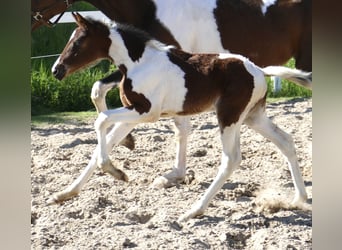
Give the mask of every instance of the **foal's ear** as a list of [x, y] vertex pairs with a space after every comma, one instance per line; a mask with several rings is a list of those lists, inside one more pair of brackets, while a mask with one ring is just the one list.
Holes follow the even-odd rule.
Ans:
[[82, 16], [78, 13], [76, 12], [72, 12], [72, 14], [78, 26], [82, 27], [86, 29], [87, 29], [87, 27], [88, 21]]

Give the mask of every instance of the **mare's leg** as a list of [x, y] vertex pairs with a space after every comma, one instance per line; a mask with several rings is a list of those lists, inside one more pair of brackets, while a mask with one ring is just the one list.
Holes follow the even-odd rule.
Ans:
[[[92, 157], [86, 168], [82, 172], [78, 178], [68, 187], [62, 191], [53, 195], [48, 201], [49, 204], [62, 202], [75, 196], [78, 195], [81, 190], [90, 177], [97, 166], [98, 146], [93, 153]], [[107, 149], [110, 150], [113, 146], [118, 144], [133, 128], [135, 124], [130, 124], [116, 123], [112, 130], [108, 133], [106, 141], [107, 141]], [[115, 171], [117, 170], [109, 171], [112, 169], [104, 169], [105, 172], [109, 172], [111, 174], [115, 173], [120, 173], [120, 169], [119, 172]]]
[[[121, 72], [118, 70], [108, 76], [100, 80], [95, 82], [93, 85], [91, 93], [91, 99], [98, 113], [108, 110], [106, 103], [106, 99], [105, 98], [108, 91], [115, 87], [123, 80], [123, 76]], [[132, 150], [134, 149], [135, 145], [134, 141], [134, 137], [130, 134], [128, 134], [120, 143], [120, 145], [122, 145]]]
[[187, 139], [191, 128], [190, 123], [190, 117], [174, 117], [175, 123], [176, 147], [176, 155], [175, 164], [172, 170], [168, 173], [155, 179], [152, 185], [157, 188], [166, 188], [176, 184], [184, 180], [186, 172], [186, 159]]
[[312, 35], [311, 28], [307, 30], [306, 29], [302, 35], [302, 38], [300, 44], [299, 43], [299, 48], [295, 56], [295, 68], [300, 69], [308, 72], [312, 72]]
[[222, 187], [225, 181], [230, 177], [233, 172], [239, 165], [241, 161], [240, 142], [240, 124], [232, 124], [232, 125], [221, 130], [221, 139], [223, 147], [221, 162], [218, 172], [214, 180], [199, 201], [195, 203], [189, 211], [179, 218], [178, 222], [181, 222], [202, 214], [208, 206], [210, 202], [217, 193]]
[[286, 133], [278, 127], [267, 117], [264, 109], [264, 105], [259, 104], [248, 117], [245, 122], [248, 126], [258, 132], [266, 138], [273, 142], [280, 150], [287, 159], [294, 184], [295, 188], [295, 197], [292, 204], [297, 204], [301, 202], [305, 202], [307, 199], [307, 194], [305, 188], [304, 182], [301, 174], [298, 162], [294, 144], [292, 137]]

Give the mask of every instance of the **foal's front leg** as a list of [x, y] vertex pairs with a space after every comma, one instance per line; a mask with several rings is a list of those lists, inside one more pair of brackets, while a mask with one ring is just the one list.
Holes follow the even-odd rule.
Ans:
[[[106, 103], [106, 96], [109, 90], [119, 85], [120, 82], [124, 80], [123, 76], [120, 70], [117, 70], [113, 72], [113, 73], [106, 77], [100, 80], [95, 82], [93, 85], [91, 93], [91, 99], [96, 109], [98, 114], [107, 110], [108, 110]], [[126, 147], [131, 150], [133, 150], [135, 146], [134, 137], [130, 134], [128, 134], [120, 143], [120, 145], [122, 145]]]
[[131, 124], [136, 124], [140, 122], [147, 121], [152, 121], [149, 118], [148, 120], [149, 114], [142, 115], [137, 112], [133, 109], [129, 109], [125, 107], [121, 107], [113, 110], [108, 110], [100, 113], [98, 117], [95, 122], [95, 130], [97, 135], [98, 143], [98, 148], [97, 165], [105, 171], [111, 171], [110, 173], [115, 177], [123, 180], [127, 180], [125, 174], [117, 172], [114, 168], [109, 158], [107, 144], [106, 131], [108, 127], [114, 123], [121, 122]]
[[[72, 198], [80, 193], [81, 190], [92, 174], [97, 167], [98, 145], [93, 154], [92, 157], [87, 166], [80, 175], [72, 184], [62, 191], [53, 195], [47, 202], [48, 204], [59, 203]], [[133, 128], [136, 124], [130, 124], [116, 123], [115, 125], [106, 137], [107, 145], [107, 149], [110, 150], [114, 145], [118, 145], [122, 138], [126, 136]], [[117, 176], [122, 178], [121, 179], [125, 180], [128, 178], [122, 177], [122, 175]], [[107, 168], [106, 170], [111, 174], [113, 174]], [[114, 170], [113, 172], [118, 172]]]

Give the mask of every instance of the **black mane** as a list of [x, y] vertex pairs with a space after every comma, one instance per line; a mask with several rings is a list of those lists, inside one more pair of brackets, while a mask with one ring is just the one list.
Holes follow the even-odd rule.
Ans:
[[116, 26], [117, 31], [121, 34], [124, 34], [144, 43], [154, 39], [150, 34], [146, 32], [131, 25], [119, 23], [117, 23]]

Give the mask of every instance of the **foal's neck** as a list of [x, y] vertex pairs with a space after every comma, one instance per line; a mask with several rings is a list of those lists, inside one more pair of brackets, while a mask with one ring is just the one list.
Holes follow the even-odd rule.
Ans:
[[148, 36], [144, 36], [144, 33], [140, 33], [140, 31], [128, 28], [129, 29], [123, 28], [113, 27], [110, 31], [110, 39], [113, 41], [109, 49], [109, 55], [113, 60], [116, 65], [125, 65], [128, 71], [135, 66], [140, 62], [150, 60], [152, 61], [155, 56], [160, 53], [164, 53], [169, 50], [169, 47], [155, 40]]
[[110, 40], [111, 38], [112, 42], [109, 49], [109, 55], [113, 60], [115, 64], [115, 65], [119, 66], [120, 65], [125, 65], [129, 70], [134, 64], [134, 63], [129, 56], [129, 52], [125, 45], [125, 44], [121, 36], [118, 32], [117, 29], [111, 29], [110, 36]]

